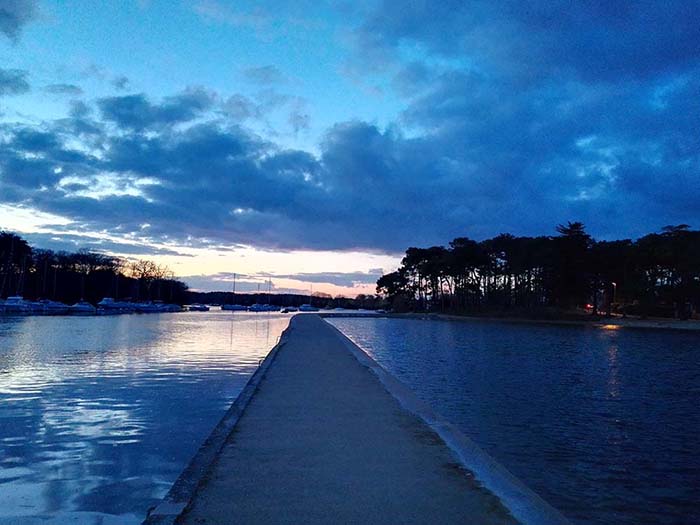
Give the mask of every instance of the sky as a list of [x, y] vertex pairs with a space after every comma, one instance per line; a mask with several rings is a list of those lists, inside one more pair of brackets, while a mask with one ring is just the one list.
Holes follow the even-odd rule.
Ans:
[[2, 0], [0, 4], [0, 227], [18, 232], [36, 246], [57, 249], [93, 248], [128, 257], [147, 257], [168, 265], [194, 289], [229, 289], [233, 273], [240, 274], [239, 289], [253, 289], [271, 278], [275, 291], [318, 291], [349, 296], [373, 292], [377, 276], [396, 268], [406, 247], [445, 244], [458, 235], [481, 239], [507, 232], [519, 235], [548, 235], [558, 223], [581, 220], [597, 239], [634, 238], [669, 224], [700, 224], [700, 1], [460, 1], [256, 2], [213, 0], [124, 0], [119, 2]]

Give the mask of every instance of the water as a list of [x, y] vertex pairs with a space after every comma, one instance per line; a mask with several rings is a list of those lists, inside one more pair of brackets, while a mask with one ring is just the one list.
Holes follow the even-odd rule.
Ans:
[[289, 316], [268, 313], [196, 312], [190, 313], [96, 317], [0, 317], [0, 524], [69, 523], [110, 525], [141, 523], [146, 513], [166, 492], [219, 420], [288, 323]]
[[700, 333], [644, 330], [618, 330], [565, 326], [485, 322], [449, 322], [394, 319], [344, 319], [329, 320], [501, 463], [576, 524], [700, 524]]

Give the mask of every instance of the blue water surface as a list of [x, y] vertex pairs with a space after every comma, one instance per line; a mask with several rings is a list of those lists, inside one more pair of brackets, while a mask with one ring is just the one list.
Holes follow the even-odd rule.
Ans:
[[98, 317], [0, 317], [0, 524], [54, 524], [73, 523], [103, 525], [141, 523], [147, 509], [162, 497], [238, 394], [249, 377], [288, 324], [288, 316], [267, 313], [255, 314], [213, 311], [184, 313]]
[[455, 322], [381, 318], [329, 320], [501, 463], [574, 522], [581, 524], [700, 524], [700, 332], [620, 329], [478, 321]]

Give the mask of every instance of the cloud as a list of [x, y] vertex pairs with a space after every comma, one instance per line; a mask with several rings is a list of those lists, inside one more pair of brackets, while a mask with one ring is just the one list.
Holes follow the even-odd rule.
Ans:
[[127, 89], [130, 83], [129, 78], [123, 75], [119, 75], [112, 79], [112, 84], [117, 90], [122, 91]]
[[[233, 273], [221, 272], [209, 275], [190, 275], [180, 277], [191, 289], [201, 291], [231, 291], [233, 282]], [[267, 277], [261, 276], [250, 276], [243, 274], [236, 274], [236, 292], [241, 293], [248, 293], [255, 292], [266, 293], [268, 290], [268, 282]], [[285, 292], [286, 290], [279, 289], [272, 282], [271, 289], [274, 292]]]
[[[309, 285], [318, 284], [330, 285], [345, 288], [356, 288], [365, 285], [370, 285], [374, 286], [377, 280], [383, 273], [381, 269], [374, 269], [367, 272], [330, 272], [283, 274], [271, 274], [263, 273], [251, 275], [236, 273], [236, 291], [242, 293], [259, 292], [266, 293], [269, 285], [274, 293], [289, 293], [310, 294]], [[232, 289], [234, 278], [234, 274], [230, 272], [220, 272], [210, 275], [191, 275], [180, 278], [193, 289], [204, 291], [227, 291]], [[300, 284], [298, 288], [292, 287], [281, 287], [275, 282], [280, 280], [290, 280], [308, 284]]]
[[420, 45], [429, 56], [463, 60], [472, 67], [489, 74], [515, 76], [533, 81], [552, 75], [573, 75], [582, 80], [629, 78], [648, 78], [664, 71], [672, 71], [697, 65], [700, 36], [695, 19], [699, 5], [697, 1], [667, 3], [647, 2], [635, 4], [589, 0], [573, 3], [563, 0], [538, 0], [527, 2], [511, 0], [495, 3], [488, 0], [478, 0], [467, 3], [455, 0], [441, 2], [439, 6], [423, 2], [404, 3], [394, 0], [388, 0], [381, 3], [362, 25], [356, 36], [365, 53], [393, 56], [400, 46]]
[[176, 250], [139, 243], [122, 242], [90, 235], [83, 235], [58, 231], [51, 233], [22, 233], [22, 237], [28, 240], [31, 245], [56, 251], [68, 251], [72, 252], [85, 249], [95, 252], [113, 253], [129, 256], [140, 256], [171, 255], [192, 257]]
[[[303, 249], [401, 251], [408, 246], [444, 243], [457, 236], [488, 237], [505, 231], [529, 235], [553, 233], [554, 224], [581, 219], [596, 237], [636, 236], [672, 223], [700, 224], [700, 61], [680, 45], [696, 42], [682, 7], [673, 3], [664, 14], [653, 4], [641, 4], [629, 13], [584, 2], [591, 10], [564, 9], [560, 3], [498, 4], [482, 1], [431, 6], [430, 14], [415, 3], [400, 8], [389, 0], [370, 14], [355, 35], [360, 59], [368, 56], [367, 76], [374, 80], [376, 60], [392, 62], [382, 73], [405, 104], [398, 120], [384, 127], [365, 121], [340, 122], [326, 129], [315, 153], [289, 149], [245, 127], [245, 123], [278, 110], [298, 132], [308, 124], [306, 107], [295, 98], [266, 87], [252, 97], [224, 96], [196, 87], [156, 101], [145, 93], [98, 99], [94, 115], [89, 104], [74, 105], [66, 118], [29, 125], [4, 124], [0, 132], [0, 200], [71, 218], [87, 230], [143, 235], [140, 226], [147, 222], [150, 241], [169, 244], [245, 245], [284, 250]], [[642, 23], [659, 15], [659, 25]], [[590, 34], [598, 26], [600, 42]], [[677, 30], [668, 27], [677, 18]]]
[[0, 68], [0, 96], [17, 95], [30, 91], [30, 86], [27, 80], [28, 72], [24, 70], [14, 69], [4, 69]]
[[248, 98], [240, 94], [236, 94], [231, 96], [223, 102], [221, 109], [222, 113], [226, 114], [236, 121], [241, 122], [251, 118], [260, 118], [262, 115], [262, 108], [257, 104]]
[[60, 95], [75, 96], [80, 96], [84, 93], [82, 89], [78, 86], [71, 84], [52, 84], [44, 87], [44, 91], [48, 93]]
[[145, 94], [141, 94], [103, 98], [98, 101], [98, 105], [101, 111], [103, 119], [113, 122], [118, 126], [127, 129], [138, 130], [190, 121], [196, 118], [212, 107], [214, 100], [213, 95], [201, 88], [190, 88], [182, 93], [166, 98], [159, 104], [153, 104]]
[[36, 18], [38, 14], [38, 9], [36, 0], [4, 0], [0, 6], [0, 32], [13, 41], [17, 41], [24, 26]]
[[243, 70], [243, 75], [245, 79], [252, 83], [262, 85], [278, 85], [287, 81], [286, 77], [277, 67], [270, 65], [266, 66], [248, 68]]
[[[91, 115], [88, 107], [75, 108], [73, 116], [36, 127], [5, 124], [0, 152], [0, 194], [6, 203], [23, 203], [45, 212], [71, 218], [87, 230], [109, 230], [124, 235], [141, 234], [141, 224], [152, 224], [147, 233], [153, 242], [229, 245], [240, 244], [279, 249], [359, 249], [396, 252], [410, 245], [441, 243], [459, 235], [482, 237], [505, 231], [524, 234], [548, 233], [556, 223], [580, 217], [599, 235], [635, 235], [668, 223], [698, 221], [698, 149], [691, 132], [698, 125], [697, 78], [660, 91], [661, 84], [642, 90], [638, 84], [591, 89], [575, 84], [543, 93], [537, 88], [510, 96], [506, 87], [489, 89], [480, 76], [453, 73], [439, 78], [425, 94], [415, 99], [404, 115], [404, 121], [431, 131], [408, 137], [397, 127], [385, 129], [360, 121], [337, 124], [326, 132], [318, 156], [300, 150], [286, 150], [243, 128], [208, 117], [183, 128], [162, 127], [200, 114], [199, 110], [167, 110], [168, 119], [159, 116], [163, 108], [183, 100], [177, 96], [155, 103], [139, 97], [146, 110], [135, 123], [120, 112], [101, 111], [101, 117], [119, 125], [113, 129]], [[86, 150], [74, 148], [77, 123], [95, 133], [84, 140], [93, 145]], [[629, 102], [620, 107], [620, 96]]]
[[289, 116], [288, 121], [292, 128], [295, 134], [299, 133], [301, 131], [305, 131], [310, 129], [310, 117], [308, 114], [300, 112], [296, 110], [291, 112]]
[[375, 284], [378, 278], [383, 275], [382, 269], [374, 269], [367, 272], [358, 271], [356, 272], [329, 272], [307, 273], [285, 274], [274, 274], [271, 278], [280, 279], [288, 279], [311, 283], [316, 283], [331, 284], [343, 287], [352, 287], [358, 284]]

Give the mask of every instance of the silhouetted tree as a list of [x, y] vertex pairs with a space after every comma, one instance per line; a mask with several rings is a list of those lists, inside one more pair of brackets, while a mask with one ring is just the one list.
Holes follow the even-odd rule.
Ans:
[[687, 317], [700, 308], [700, 231], [691, 231], [688, 225], [666, 226], [658, 233], [652, 233], [637, 240], [593, 241], [581, 222], [569, 222], [556, 228], [558, 235], [549, 237], [516, 237], [507, 233], [479, 242], [461, 236], [450, 242], [448, 247], [408, 248], [398, 271], [382, 276], [377, 283], [377, 293], [396, 309], [430, 310], [447, 309], [465, 312], [504, 310], [534, 311], [550, 306], [564, 312], [590, 304], [592, 313], [630, 312], [645, 315], [674, 315], [680, 318]]
[[117, 297], [125, 293], [128, 297], [142, 285], [146, 299], [160, 299], [183, 304], [187, 299], [187, 286], [174, 278], [170, 270], [151, 261], [133, 261], [129, 266], [120, 258], [101, 253], [83, 250], [73, 253], [39, 249], [32, 249], [26, 241], [14, 233], [0, 231], [0, 298], [19, 293], [30, 299], [49, 298], [69, 303], [84, 299], [94, 303], [106, 296]]

